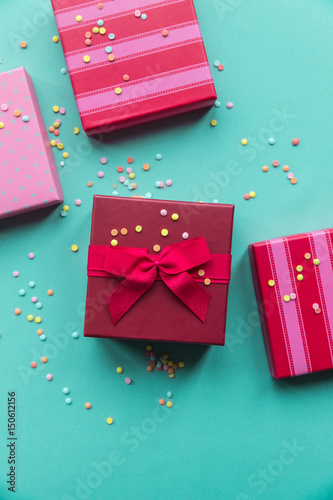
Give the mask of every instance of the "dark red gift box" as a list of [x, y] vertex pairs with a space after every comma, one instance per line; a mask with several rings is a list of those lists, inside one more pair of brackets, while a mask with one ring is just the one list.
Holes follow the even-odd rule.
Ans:
[[[230, 275], [232, 234], [234, 205], [226, 205], [112, 197], [95, 195], [93, 205], [91, 236], [88, 260], [88, 277], [84, 335], [88, 337], [102, 337], [181, 342], [224, 345], [228, 290]], [[118, 256], [124, 253], [126, 258], [134, 252], [140, 252], [155, 263], [166, 253], [167, 258], [174, 255], [173, 259], [176, 267], [182, 264], [183, 257], [193, 263], [194, 253], [186, 249], [200, 247], [199, 257], [207, 262], [170, 277], [172, 284], [171, 288], [163, 280], [161, 267], [158, 267], [157, 278], [114, 325], [109, 302], [116, 289], [122, 288], [125, 295], [118, 305], [122, 307], [127, 300], [128, 289], [120, 284], [129, 280], [128, 275], [116, 261]], [[182, 288], [184, 280], [195, 288], [204, 298], [208, 296], [209, 303], [204, 321], [183, 302], [185, 292]], [[204, 308], [201, 301], [195, 305], [201, 312]], [[171, 289], [175, 282], [180, 295]], [[162, 230], [168, 230], [167, 236], [162, 236]], [[141, 226], [141, 231], [137, 232], [136, 227]], [[177, 213], [178, 221], [172, 218]], [[161, 248], [156, 251], [156, 244]], [[193, 298], [187, 296], [185, 301]], [[205, 285], [205, 280], [211, 283]]]
[[88, 135], [111, 131], [197, 109], [213, 105], [216, 99], [216, 93], [195, 11], [192, 0], [128, 0], [124, 2], [117, 0], [105, 0], [101, 2], [88, 0], [51, 0], [75, 96], [83, 127]]
[[333, 229], [326, 230], [274, 239], [250, 245], [249, 252], [256, 295], [266, 351], [272, 376], [276, 378], [295, 376], [333, 368]]

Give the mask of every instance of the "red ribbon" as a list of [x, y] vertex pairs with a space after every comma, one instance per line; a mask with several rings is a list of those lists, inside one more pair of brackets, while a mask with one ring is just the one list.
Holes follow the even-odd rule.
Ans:
[[[147, 249], [130, 247], [111, 247], [90, 245], [88, 259], [88, 276], [97, 276], [122, 277], [126, 278], [108, 298], [112, 322], [114, 326], [132, 306], [148, 289], [156, 279], [161, 279], [178, 298], [203, 322], [205, 321], [210, 300], [210, 295], [197, 283], [208, 277], [212, 282], [221, 283], [229, 283], [230, 273], [231, 255], [211, 254], [203, 237], [172, 244], [167, 247], [158, 255], [150, 255]], [[204, 265], [205, 277], [201, 279], [193, 268]]]

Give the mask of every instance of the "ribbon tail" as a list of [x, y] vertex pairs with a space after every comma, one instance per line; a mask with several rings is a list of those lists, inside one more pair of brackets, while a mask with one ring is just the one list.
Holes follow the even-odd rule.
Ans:
[[143, 266], [138, 266], [116, 289], [108, 298], [108, 301], [112, 322], [115, 326], [122, 317], [133, 305], [148, 289], [155, 281], [157, 273], [156, 267], [151, 267], [147, 269], [142, 269]]
[[205, 322], [206, 317], [211, 297], [187, 272], [183, 272], [176, 275], [170, 275], [160, 271], [161, 278], [168, 287], [202, 322]]

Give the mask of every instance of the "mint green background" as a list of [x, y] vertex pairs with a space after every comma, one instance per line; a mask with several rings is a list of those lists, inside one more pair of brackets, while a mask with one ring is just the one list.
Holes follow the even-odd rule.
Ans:
[[[54, 122], [53, 104], [64, 106], [68, 110], [61, 127], [61, 137], [70, 156], [61, 172], [65, 201], [71, 208], [66, 219], [59, 217], [60, 207], [10, 219], [0, 224], [0, 368], [0, 499], [42, 500], [91, 498], [95, 500], [209, 499], [329, 500], [333, 497], [332, 442], [333, 378], [330, 372], [276, 382], [270, 376], [258, 320], [247, 252], [248, 243], [273, 237], [332, 226], [333, 143], [332, 139], [333, 85], [333, 5], [331, 0], [234, 0], [194, 1], [222, 107], [116, 133], [97, 142], [72, 132], [80, 122], [68, 75], [59, 73], [64, 63], [61, 45], [51, 42], [57, 31], [48, 0], [17, 0], [1, 3], [0, 71], [24, 65], [33, 79], [46, 124]], [[133, 156], [139, 195], [151, 191], [154, 197], [235, 204], [232, 280], [230, 290], [225, 348], [182, 345], [154, 345], [159, 354], [167, 349], [175, 360], [185, 360], [187, 366], [171, 381], [165, 373], [146, 373], [145, 343], [82, 338], [86, 278], [85, 272], [93, 193], [112, 194], [117, 165], [125, 165], [127, 156]], [[6, 488], [4, 477], [8, 470], [5, 438], [7, 391], [17, 391], [17, 493], [13, 496]], [[27, 322], [26, 315], [36, 311], [29, 298], [35, 293], [44, 304], [41, 314], [47, 342], [40, 342], [34, 325]], [[94, 464], [109, 460], [113, 451], [118, 461], [107, 478], [94, 475]], [[165, 414], [158, 409], [157, 400], [171, 390], [175, 407]], [[101, 482], [101, 486], [76, 492], [76, 480]], [[281, 169], [287, 163], [299, 182], [292, 187]], [[165, 190], [156, 190], [154, 182], [171, 178], [174, 186]], [[265, 174], [260, 169], [277, 158], [281, 165]], [[67, 407], [61, 388], [68, 385], [73, 404]], [[226, 66], [220, 73], [212, 65], [217, 58]], [[284, 123], [274, 120], [277, 111], [288, 115]], [[242, 197], [253, 188], [256, 198], [247, 202]], [[136, 427], [144, 427], [140, 438], [132, 438]], [[118, 193], [127, 197], [132, 193], [120, 185]], [[18, 47], [22, 38], [29, 42], [26, 51]], [[72, 243], [80, 245], [77, 255], [69, 251]], [[46, 353], [49, 363], [42, 367], [39, 358]], [[295, 136], [302, 141], [296, 149], [290, 143]], [[141, 171], [143, 162], [151, 163], [150, 172]], [[20, 305], [23, 314], [16, 318], [12, 311]], [[44, 294], [49, 287], [56, 292], [51, 299]], [[243, 136], [250, 141], [246, 148], [239, 146]], [[116, 375], [116, 366], [124, 366], [124, 375]], [[133, 378], [131, 387], [124, 384], [125, 375]], [[277, 139], [274, 146], [267, 145], [269, 135]], [[31, 360], [39, 361], [37, 370], [30, 369]], [[291, 455], [285, 445], [300, 447]], [[99, 159], [107, 155], [108, 163], [102, 168]], [[77, 341], [70, 336], [75, 329], [81, 334]], [[105, 170], [105, 179], [97, 179], [98, 170]], [[32, 262], [26, 257], [31, 250], [37, 255]], [[83, 407], [87, 400], [94, 406], [88, 412]], [[37, 282], [34, 291], [27, 287], [30, 280]], [[18, 296], [20, 287], [28, 291], [24, 298]], [[112, 427], [105, 423], [108, 416], [115, 418]], [[231, 111], [224, 107], [229, 100], [235, 104]], [[53, 373], [53, 382], [46, 382], [46, 373]], [[161, 163], [155, 160], [156, 152], [164, 155]], [[209, 124], [213, 117], [219, 122], [214, 129]], [[76, 198], [83, 200], [81, 208], [74, 205]], [[14, 280], [12, 272], [19, 269], [20, 277]], [[213, 179], [219, 173], [222, 184]], [[94, 187], [85, 186], [92, 179]]]

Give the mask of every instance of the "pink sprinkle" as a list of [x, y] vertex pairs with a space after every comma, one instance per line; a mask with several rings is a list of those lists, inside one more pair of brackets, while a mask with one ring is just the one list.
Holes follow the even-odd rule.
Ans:
[[123, 183], [125, 182], [125, 176], [120, 176], [119, 179], [120, 182]]
[[249, 200], [250, 198], [250, 196], [247, 192], [244, 196], [245, 201], [246, 200]]
[[31, 302], [36, 303], [38, 299], [36, 298], [38, 297], [32, 297], [31, 300]]
[[1, 105], [1, 110], [3, 111], [7, 111], [8, 109], [7, 103], [6, 105], [5, 103]]
[[312, 307], [314, 310], [319, 308], [319, 304], [318, 303], [314, 303], [312, 306]]
[[103, 9], [103, 3], [99, 2], [97, 5], [97, 7], [99, 10]]
[[18, 277], [19, 276], [19, 272], [18, 271], [14, 271], [13, 273], [13, 277]]
[[232, 102], [228, 102], [226, 106], [228, 109], [232, 109], [233, 107], [233, 103]]
[[81, 200], [79, 199], [78, 198], [75, 202], [76, 206], [80, 206], [81, 204]]
[[131, 385], [132, 380], [131, 379], [127, 377], [126, 379], [125, 377], [125, 383], [129, 385], [130, 383]]
[[55, 142], [56, 146], [58, 143], [59, 145], [61, 141], [59, 140], [61, 139], [56, 139]]
[[162, 209], [160, 212], [160, 215], [164, 217], [165, 216], [167, 215], [167, 210], [166, 209]]
[[65, 107], [64, 109], [62, 106], [59, 110], [59, 111], [61, 115], [65, 115], [66, 113]]
[[135, 10], [134, 14], [137, 18], [141, 16], [141, 11], [139, 10]]
[[292, 141], [293, 146], [297, 146], [299, 143], [300, 142], [298, 138], [294, 138]]
[[189, 237], [189, 233], [185, 232], [182, 234], [182, 238], [184, 239], [188, 239]]
[[91, 41], [91, 40], [87, 38], [86, 40], [85, 38], [85, 44], [88, 46], [90, 46], [92, 42]]
[[126, 171], [127, 173], [128, 174], [132, 173], [132, 168], [131, 167], [127, 167]]
[[288, 173], [287, 177], [289, 178], [287, 179], [292, 179], [294, 177], [293, 173], [289, 172], [291, 173]]
[[99, 178], [103, 178], [104, 177], [104, 173], [105, 172], [102, 171], [98, 172], [98, 176]]
[[52, 378], [52, 374], [47, 374], [46, 377], [47, 380], [50, 381], [51, 381], [53, 377]]
[[32, 368], [36, 368], [37, 367], [37, 363], [35, 362], [31, 362], [31, 366]]
[[295, 293], [291, 293], [290, 296], [291, 300], [295, 300], [296, 298], [296, 294]]
[[107, 158], [106, 157], [102, 157], [100, 161], [101, 161], [102, 164], [106, 164], [107, 162]]
[[272, 167], [278, 167], [279, 166], [279, 162], [277, 161], [273, 161], [272, 165], [274, 166]]
[[171, 186], [172, 184], [172, 180], [167, 180], [166, 183], [167, 186]]
[[29, 259], [32, 259], [30, 260], [34, 259], [35, 256], [33, 252], [30, 252], [29, 255]]
[[169, 367], [166, 363], [166, 365], [163, 365], [163, 370], [165, 370], [165, 371], [169, 369]]
[[[55, 121], [57, 123], [60, 125], [61, 125], [61, 121], [58, 117]], [[65, 108], [60, 108], [63, 109]]]
[[164, 185], [163, 181], [160, 181], [160, 186], [158, 187], [162, 188]]

